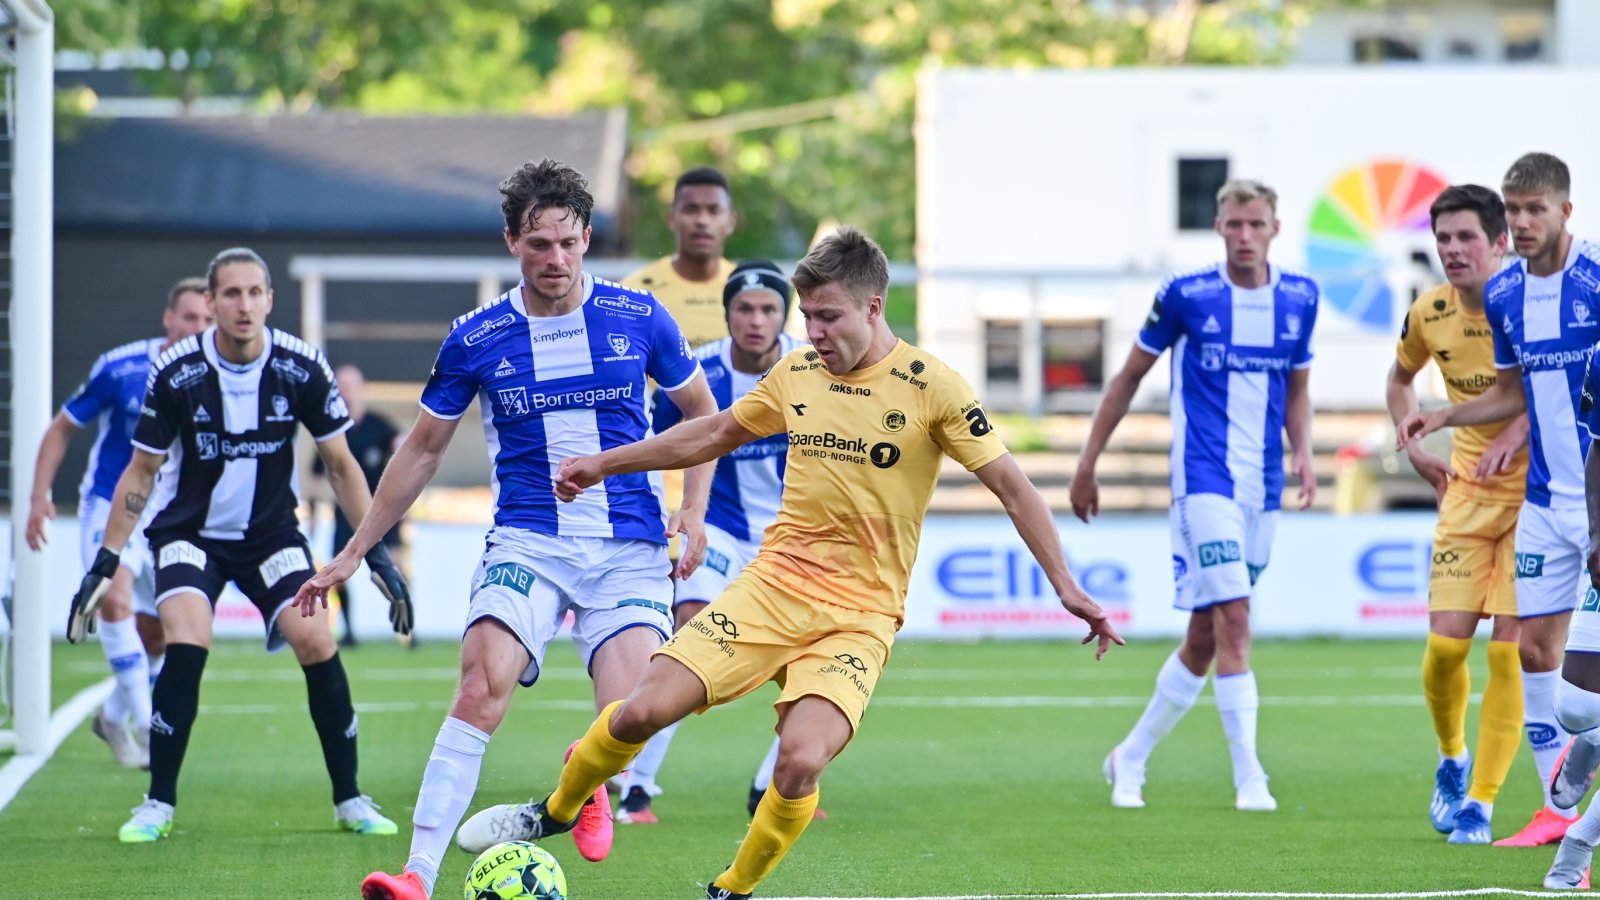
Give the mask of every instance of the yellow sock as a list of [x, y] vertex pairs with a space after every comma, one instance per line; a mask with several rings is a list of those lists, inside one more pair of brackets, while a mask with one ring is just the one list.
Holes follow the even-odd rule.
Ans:
[[1523, 726], [1523, 697], [1518, 646], [1516, 641], [1491, 641], [1488, 646], [1489, 664], [1489, 677], [1480, 708], [1480, 727], [1469, 798], [1489, 804], [1494, 802], [1522, 742]]
[[793, 800], [783, 798], [770, 784], [758, 806], [749, 830], [740, 845], [732, 865], [714, 880], [716, 886], [734, 893], [750, 894], [773, 870], [811, 822], [819, 801], [820, 791], [815, 791], [806, 797]]
[[1429, 632], [1422, 669], [1426, 700], [1433, 719], [1441, 753], [1448, 757], [1459, 757], [1465, 753], [1465, 719], [1470, 690], [1470, 676], [1466, 662], [1472, 643], [1470, 639], [1449, 638]]
[[623, 703], [619, 700], [605, 707], [573, 750], [562, 770], [558, 785], [547, 800], [546, 809], [552, 817], [561, 822], [572, 821], [601, 784], [624, 769], [645, 745], [625, 743], [612, 736], [609, 726], [613, 714]]

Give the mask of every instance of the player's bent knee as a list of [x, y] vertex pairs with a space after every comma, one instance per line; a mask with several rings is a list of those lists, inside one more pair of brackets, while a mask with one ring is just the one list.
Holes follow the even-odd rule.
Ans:
[[1582, 688], [1564, 678], [1558, 683], [1555, 714], [1558, 723], [1567, 731], [1575, 734], [1585, 732], [1600, 727], [1600, 693]]
[[463, 672], [456, 699], [451, 710], [451, 715], [487, 733], [493, 733], [503, 719], [508, 708], [512, 692], [510, 688], [498, 689], [485, 672], [477, 667]]

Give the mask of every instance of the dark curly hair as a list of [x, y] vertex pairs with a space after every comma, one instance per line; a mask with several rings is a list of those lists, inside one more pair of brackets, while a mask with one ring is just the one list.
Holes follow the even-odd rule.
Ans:
[[594, 202], [585, 177], [572, 167], [561, 162], [547, 158], [536, 162], [527, 162], [500, 184], [499, 190], [502, 195], [501, 210], [505, 218], [507, 232], [515, 237], [531, 227], [538, 215], [548, 209], [558, 207], [566, 209], [578, 218], [582, 228], [589, 228]]

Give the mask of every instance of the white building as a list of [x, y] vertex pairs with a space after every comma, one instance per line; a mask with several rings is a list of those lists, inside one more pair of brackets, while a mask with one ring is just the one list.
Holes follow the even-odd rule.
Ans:
[[1301, 65], [1337, 66], [1366, 63], [1481, 64], [1552, 64], [1564, 66], [1600, 66], [1600, 4], [1592, 0], [1391, 0], [1379, 9], [1336, 7], [1323, 10], [1298, 34], [1292, 62]]
[[[1401, 317], [1416, 289], [1440, 281], [1425, 212], [1435, 193], [1448, 183], [1473, 182], [1497, 188], [1508, 164], [1530, 149], [1556, 153], [1574, 171], [1574, 232], [1600, 239], [1600, 136], [1600, 123], [1582, 99], [1600, 95], [1600, 67], [1423, 65], [1225, 69], [1215, 68], [1072, 71], [928, 71], [921, 81], [917, 129], [919, 341], [966, 373], [995, 407], [1028, 410], [1092, 409], [1102, 384], [1120, 365], [1165, 274], [1221, 259], [1221, 240], [1211, 229], [1214, 189], [1230, 176], [1259, 178], [1279, 190], [1282, 231], [1271, 251], [1275, 263], [1318, 276], [1326, 296], [1317, 327], [1313, 396], [1322, 408], [1379, 409]], [[1138, 400], [1152, 407], [1165, 393], [1165, 365]], [[1600, 0], [1577, 0], [1572, 18], [1600, 17]]]

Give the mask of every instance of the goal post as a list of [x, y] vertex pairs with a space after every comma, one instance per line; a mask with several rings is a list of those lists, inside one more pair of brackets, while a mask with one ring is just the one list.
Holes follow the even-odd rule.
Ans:
[[0, 746], [13, 745], [20, 754], [49, 752], [51, 670], [46, 567], [44, 556], [27, 550], [25, 535], [36, 451], [51, 414], [52, 348], [54, 22], [52, 10], [44, 0], [0, 0], [0, 8], [15, 36], [15, 101], [9, 133], [14, 136], [10, 190], [12, 197], [11, 257], [12, 271], [9, 302], [11, 356], [10, 473], [12, 583], [12, 624], [9, 689], [14, 730], [0, 733]]

